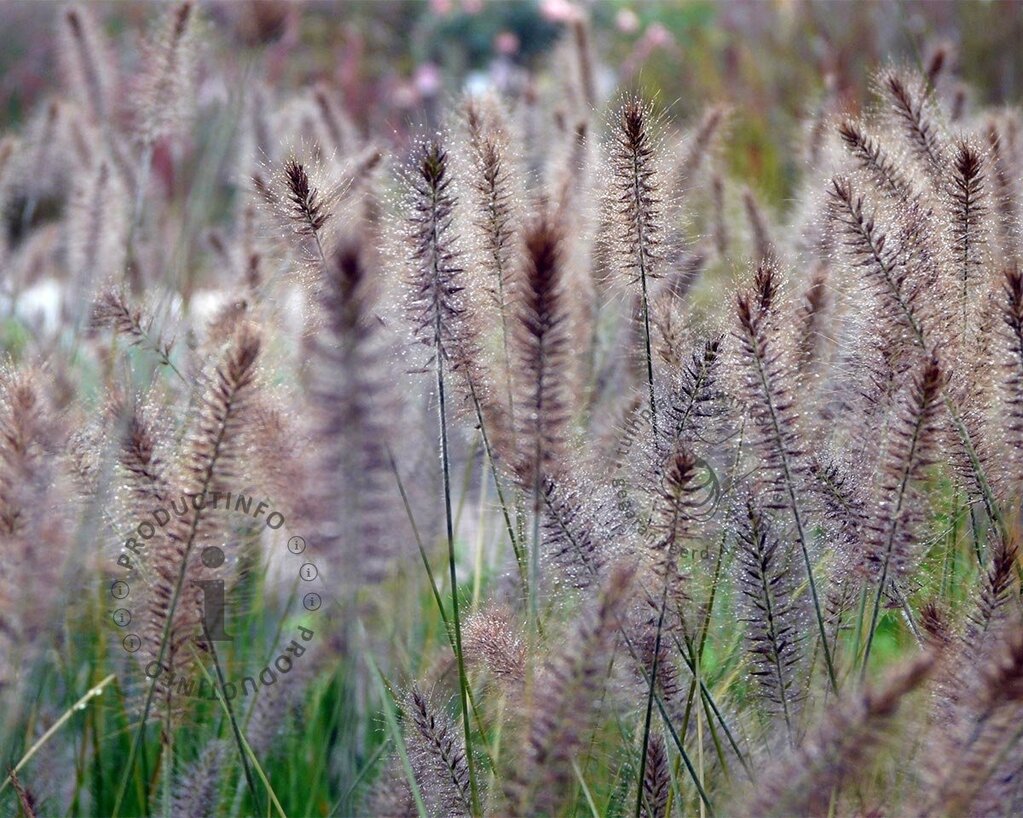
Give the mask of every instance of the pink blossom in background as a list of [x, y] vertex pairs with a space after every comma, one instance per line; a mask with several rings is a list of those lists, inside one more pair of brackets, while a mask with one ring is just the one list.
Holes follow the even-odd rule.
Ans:
[[567, 0], [543, 0], [540, 6], [540, 11], [543, 17], [552, 22], [567, 24], [583, 19], [583, 14], [575, 5]]
[[413, 80], [414, 86], [421, 97], [430, 97], [436, 95], [442, 87], [442, 77], [441, 72], [438, 66], [428, 62], [420, 65], [416, 70]]
[[632, 51], [622, 63], [619, 70], [620, 77], [629, 77], [634, 75], [653, 52], [663, 48], [665, 49], [675, 47], [676, 43], [674, 36], [661, 23], [652, 23], [645, 29], [641, 38], [637, 40]]
[[447, 16], [453, 11], [453, 4], [452, 0], [430, 0], [430, 10], [435, 14], [439, 16]]
[[413, 83], [400, 82], [392, 89], [391, 98], [396, 108], [403, 109], [413, 108], [416, 104], [418, 100], [418, 95]]
[[638, 32], [640, 21], [634, 10], [625, 8], [619, 11], [616, 16], [615, 21], [616, 26], [619, 31], [626, 34], [632, 34]]
[[508, 31], [502, 31], [495, 37], [494, 44], [495, 51], [499, 54], [509, 56], [514, 54], [519, 50], [520, 44], [518, 36], [514, 32]]
[[668, 46], [674, 43], [674, 37], [668, 29], [661, 23], [656, 22], [649, 25], [644, 34], [644, 38], [652, 49]]

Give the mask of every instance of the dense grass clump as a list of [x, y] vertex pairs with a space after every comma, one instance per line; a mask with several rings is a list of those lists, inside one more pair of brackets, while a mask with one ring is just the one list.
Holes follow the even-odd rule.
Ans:
[[[0, 391], [0, 799], [4, 815], [1016, 816], [1023, 812], [1023, 634], [1019, 549], [1023, 470], [1023, 308], [1020, 114], [971, 106], [948, 61], [933, 56], [923, 71], [877, 65], [874, 101], [861, 116], [825, 98], [797, 144], [777, 136], [801, 173], [786, 211], [774, 212], [720, 159], [731, 112], [713, 99], [683, 134], [657, 104], [624, 87], [604, 99], [588, 21], [573, 14], [550, 82], [449, 99], [439, 131], [362, 133], [330, 83], [263, 85], [256, 55], [239, 75], [231, 55], [204, 51], [205, 9], [189, 1], [159, 9], [152, 34], [127, 66], [87, 6], [55, 10], [65, 83], [23, 131], [0, 141], [4, 345]], [[213, 109], [194, 90], [212, 76], [232, 91]]]

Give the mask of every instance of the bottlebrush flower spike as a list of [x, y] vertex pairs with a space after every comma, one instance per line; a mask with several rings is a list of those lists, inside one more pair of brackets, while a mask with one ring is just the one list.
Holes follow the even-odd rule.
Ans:
[[987, 123], [985, 134], [993, 173], [993, 195], [995, 210], [994, 224], [998, 252], [1006, 266], [1018, 266], [1020, 258], [1020, 242], [1018, 233], [1020, 221], [1019, 162], [1014, 158], [1010, 140], [1007, 135], [1015, 125], [992, 118]]
[[168, 482], [169, 465], [166, 458], [167, 443], [156, 421], [156, 411], [139, 398], [127, 406], [123, 405], [115, 408], [114, 422], [126, 424], [121, 436], [118, 461], [125, 474], [133, 512], [132, 519], [141, 519], [143, 515], [166, 502], [171, 488]]
[[501, 335], [500, 365], [509, 421], [514, 425], [514, 398], [512, 382], [512, 344], [510, 324], [514, 301], [514, 275], [521, 223], [520, 204], [520, 174], [503, 114], [492, 99], [481, 103], [471, 99], [465, 108], [469, 141], [469, 220], [478, 245], [475, 262], [481, 270], [500, 319]]
[[[985, 258], [987, 223], [987, 190], [982, 154], [966, 140], [956, 143], [950, 183], [950, 192], [952, 243], [958, 280], [964, 336], [970, 328], [971, 310], [971, 289], [978, 285], [978, 279], [982, 277]], [[974, 296], [980, 294], [974, 290]]]
[[1001, 403], [1004, 407], [1004, 419], [1002, 423], [1002, 436], [1008, 448], [1008, 482], [1012, 496], [1018, 496], [1023, 490], [1020, 468], [1023, 464], [1023, 276], [1018, 269], [1010, 268], [1003, 272], [1003, 296], [1000, 303], [1002, 321], [1001, 336], [1003, 355], [1001, 365], [1005, 377], [999, 379]]
[[921, 518], [919, 489], [926, 475], [926, 469], [934, 462], [943, 375], [937, 360], [932, 358], [917, 372], [898, 403], [892, 419], [879, 479], [865, 524], [866, 549], [863, 558], [863, 566], [874, 581], [888, 581], [899, 583], [913, 567], [914, 528]]
[[754, 667], [752, 673], [759, 684], [761, 695], [783, 718], [789, 741], [795, 741], [794, 726], [797, 705], [802, 697], [796, 668], [801, 658], [800, 611], [795, 599], [795, 581], [790, 569], [791, 560], [782, 547], [767, 518], [749, 499], [739, 530], [736, 554], [740, 569], [740, 586], [749, 606], [744, 620], [747, 625], [747, 637]]
[[463, 642], [467, 660], [474, 665], [482, 666], [501, 682], [506, 683], [514, 690], [519, 688], [525, 676], [526, 652], [525, 642], [508, 612], [500, 609], [480, 611], [467, 621], [463, 633]]
[[145, 47], [141, 91], [138, 98], [140, 103], [140, 121], [143, 143], [150, 146], [162, 137], [180, 130], [190, 114], [189, 106], [194, 99], [194, 48], [193, 41], [197, 8], [193, 0], [186, 0], [172, 6], [157, 36]]
[[657, 429], [655, 389], [650, 327], [650, 306], [652, 281], [662, 275], [663, 212], [655, 142], [651, 132], [651, 110], [636, 98], [630, 98], [620, 109], [613, 127], [610, 160], [611, 183], [607, 205], [610, 225], [609, 242], [615, 268], [628, 283], [639, 286], [639, 291], [649, 395], [653, 426]]
[[852, 120], [843, 120], [839, 126], [839, 133], [845, 146], [861, 168], [868, 173], [876, 186], [883, 192], [897, 201], [910, 201], [917, 195], [911, 182], [902, 172], [897, 163], [884, 149], [880, 142], [869, 134], [862, 126]]
[[414, 685], [407, 698], [406, 707], [409, 723], [406, 727], [406, 738], [419, 785], [432, 813], [454, 816], [469, 816], [471, 812], [471, 798], [468, 767], [464, 746], [458, 737], [458, 729], [445, 714], [438, 712], [419, 688]]
[[644, 818], [667, 818], [669, 797], [671, 790], [671, 779], [667, 754], [663, 738], [659, 735], [652, 735], [648, 745], [643, 784], [643, 795], [640, 814]]
[[969, 664], [979, 661], [988, 652], [990, 644], [1004, 638], [1002, 630], [1011, 614], [1008, 606], [1018, 594], [1018, 579], [1017, 572], [1018, 546], [1010, 540], [1002, 539], [996, 544], [985, 576], [982, 581], [974, 610], [970, 613], [962, 640]]
[[882, 87], [897, 121], [901, 124], [906, 141], [913, 152], [932, 174], [937, 175], [944, 171], [946, 149], [938, 130], [931, 118], [923, 84], [917, 77], [910, 78], [893, 71], [882, 79]]
[[718, 383], [719, 377], [722, 337], [716, 336], [708, 339], [694, 349], [674, 375], [666, 399], [662, 401], [664, 420], [657, 454], [662, 458], [673, 449], [677, 441], [685, 441], [691, 444], [706, 435], [707, 423], [724, 413], [724, 392]]
[[38, 497], [47, 490], [52, 477], [48, 455], [58, 444], [57, 428], [53, 421], [51, 407], [39, 383], [40, 374], [30, 368], [14, 369], [4, 364], [0, 369], [0, 463], [4, 464], [0, 476], [0, 536], [15, 537], [27, 526], [30, 516], [41, 511], [37, 506]]
[[511, 142], [494, 102], [480, 103], [473, 100], [467, 106], [467, 125], [469, 133], [470, 186], [471, 196], [471, 220], [482, 245], [481, 261], [484, 265], [489, 286], [502, 315], [510, 300], [519, 212], [515, 159]]
[[[167, 671], [153, 681], [168, 710], [174, 712], [173, 691], [169, 682], [172, 673], [186, 673], [193, 657], [186, 644], [200, 636], [201, 589], [194, 582], [209, 577], [210, 571], [198, 558], [197, 542], [216, 540], [218, 524], [209, 510], [209, 502], [197, 509], [194, 504], [182, 515], [174, 514], [148, 546], [144, 557], [147, 570], [147, 618], [143, 626], [143, 662], [156, 662]], [[255, 375], [263, 340], [252, 326], [242, 325], [211, 372], [173, 477], [174, 496], [211, 496], [214, 491], [224, 494], [235, 489], [246, 450], [245, 439], [247, 422], [257, 388]]]
[[293, 158], [285, 160], [283, 172], [286, 185], [287, 207], [296, 232], [301, 235], [313, 236], [318, 235], [332, 214], [317, 189], [312, 183], [305, 165]]
[[889, 594], [901, 601], [906, 578], [915, 566], [918, 530], [923, 518], [921, 486], [926, 476], [926, 470], [934, 461], [939, 430], [938, 420], [944, 376], [936, 358], [926, 360], [909, 385], [891, 420], [885, 454], [882, 459], [879, 481], [864, 526], [865, 546], [862, 565], [871, 581], [877, 584], [871, 621], [868, 630], [863, 666], [866, 670], [884, 595]]
[[438, 141], [421, 143], [417, 148], [407, 179], [407, 220], [406, 237], [408, 258], [406, 310], [416, 338], [453, 369], [463, 369], [476, 359], [476, 331], [471, 321], [466, 278], [459, 238], [454, 222], [456, 199], [453, 192], [447, 152]]
[[831, 802], [847, 778], [856, 776], [865, 764], [869, 763], [883, 742], [905, 698], [927, 679], [933, 665], [933, 657], [925, 655], [905, 662], [881, 686], [852, 694], [832, 704], [820, 723], [800, 745], [772, 763], [758, 778], [747, 799], [735, 806], [728, 814], [784, 817], [796, 815], [821, 815], [827, 813]]
[[797, 366], [798, 374], [806, 380], [805, 376], [811, 372], [819, 362], [821, 351], [821, 338], [826, 336], [825, 324], [829, 307], [828, 268], [824, 265], [820, 265], [814, 270], [800, 306], [798, 316], [799, 325], [796, 343]]
[[104, 289], [92, 305], [89, 326], [91, 330], [110, 329], [127, 340], [129, 344], [146, 349], [156, 355], [160, 363], [178, 373], [170, 357], [175, 342], [153, 332], [154, 318], [139, 307], [132, 305], [124, 292], [116, 288]]
[[571, 417], [570, 395], [571, 371], [570, 321], [564, 275], [565, 236], [555, 214], [543, 210], [526, 228], [524, 236], [523, 268], [518, 286], [514, 328], [516, 389], [516, 436], [518, 443], [518, 478], [523, 487], [531, 487], [537, 481], [556, 476], [562, 470]]
[[125, 194], [119, 185], [116, 175], [107, 161], [100, 161], [96, 168], [81, 172], [76, 182], [68, 224], [68, 243], [69, 267], [74, 283], [68, 298], [67, 308], [78, 317], [97, 287], [97, 277], [104, 271], [120, 271], [124, 265], [124, 245], [127, 233], [127, 215], [123, 206]]
[[227, 749], [221, 741], [210, 741], [202, 751], [198, 759], [190, 765], [176, 786], [172, 799], [171, 814], [172, 818], [203, 818], [217, 814], [218, 790], [221, 779], [221, 772]]
[[775, 243], [771, 237], [771, 231], [768, 225], [767, 218], [754, 193], [748, 187], [743, 194], [743, 202], [747, 218], [753, 238], [753, 259], [758, 264], [771, 262], [776, 259], [777, 252]]
[[766, 509], [781, 511], [792, 520], [795, 530], [794, 534], [802, 553], [826, 666], [833, 687], [837, 686], [823, 615], [810, 555], [809, 527], [811, 523], [805, 503], [804, 490], [809, 469], [791, 379], [791, 373], [780, 346], [774, 315], [778, 294], [775, 270], [768, 262], [758, 266], [752, 291], [740, 294], [737, 299], [738, 337], [749, 412], [755, 427], [754, 443], [760, 457], [760, 471], [770, 494], [765, 504]]
[[[636, 428], [636, 414], [626, 427], [628, 439], [619, 444], [619, 448], [627, 444], [630, 449], [639, 444], [640, 461], [635, 468], [637, 489], [643, 494], [645, 504], [656, 503], [661, 490], [666, 468], [673, 462], [673, 456], [683, 445], [696, 455], [704, 453], [709, 456], [714, 448], [713, 442], [725, 436], [724, 430], [729, 422], [726, 393], [720, 382], [722, 337], [715, 336], [694, 347], [683, 347], [677, 350], [682, 364], [671, 372], [671, 379], [662, 390], [659, 403], [662, 407], [663, 421], [659, 426], [657, 439], [651, 441]], [[699, 481], [701, 489], [711, 488], [716, 478], [708, 473], [708, 480]], [[706, 506], [693, 516], [704, 520], [708, 510]]]
[[696, 482], [697, 462], [691, 451], [683, 444], [679, 444], [662, 468], [663, 477], [659, 490], [655, 496], [650, 528], [655, 573], [671, 586], [669, 593], [679, 605], [684, 599], [678, 571], [680, 555], [688, 537], [692, 535], [696, 510], [700, 503], [696, 495], [702, 487]]
[[[923, 778], [925, 786], [918, 818], [935, 815], [959, 816], [969, 814], [993, 793], [984, 790], [996, 782], [991, 779], [999, 770], [1013, 770], [1019, 762], [1008, 755], [1018, 744], [1020, 719], [1023, 715], [1023, 623], [1015, 613], [1002, 639], [997, 639], [982, 664], [968, 669], [969, 676], [951, 724], [939, 723], [930, 738], [940, 753], [928, 760]], [[938, 764], [937, 758], [954, 758], [955, 764]]]
[[117, 84], [108, 43], [97, 25], [90, 8], [83, 6], [70, 6], [63, 11], [60, 23], [60, 31], [64, 44], [59, 52], [70, 82], [74, 87], [75, 97], [86, 101], [88, 114], [94, 122], [102, 123], [112, 110], [110, 98]]
[[404, 523], [394, 486], [388, 451], [389, 430], [400, 423], [399, 403], [390, 380], [390, 349], [386, 331], [376, 316], [380, 305], [379, 270], [374, 264], [375, 256], [355, 240], [344, 240], [331, 256], [316, 295], [324, 327], [312, 343], [312, 364], [308, 389], [314, 410], [312, 433], [316, 478], [310, 487], [310, 512], [320, 528], [319, 537], [324, 549], [344, 569], [336, 580], [351, 594], [361, 585], [382, 583], [392, 569], [397, 549], [391, 544], [393, 530]]
[[908, 277], [908, 270], [901, 257], [902, 249], [894, 242], [889, 242], [887, 234], [876, 224], [874, 216], [865, 214], [863, 197], [855, 193], [850, 181], [836, 176], [829, 189], [829, 216], [842, 233], [846, 249], [855, 267], [861, 268], [882, 301], [884, 314], [891, 320], [906, 327], [913, 342], [923, 347], [926, 343], [920, 305], [921, 298], [919, 285]]
[[524, 744], [508, 779], [505, 793], [512, 815], [553, 815], [558, 813], [570, 794], [574, 780], [573, 759], [589, 737], [595, 705], [600, 699], [605, 682], [608, 650], [620, 625], [620, 618], [632, 583], [633, 571], [618, 565], [611, 571], [596, 601], [581, 616], [542, 671], [537, 682], [544, 695], [535, 696], [523, 715]]
[[706, 160], [711, 158], [729, 113], [727, 107], [720, 104], [711, 106], [705, 111], [687, 143], [679, 153], [679, 157], [673, 173], [676, 187], [680, 189], [684, 195], [692, 190], [696, 177]]
[[559, 576], [568, 580], [575, 588], [586, 589], [598, 585], [604, 575], [611, 552], [607, 545], [609, 540], [625, 537], [625, 527], [612, 509], [615, 501], [591, 481], [582, 481], [563, 475], [557, 480], [548, 480], [543, 487], [543, 518], [542, 522], [544, 559], [553, 566]]

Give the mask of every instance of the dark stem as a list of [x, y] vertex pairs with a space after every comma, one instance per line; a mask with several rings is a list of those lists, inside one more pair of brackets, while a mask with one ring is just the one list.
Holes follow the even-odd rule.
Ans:
[[788, 458], [779, 420], [777, 416], [768, 379], [759, 356], [753, 355], [755, 361], [769, 411], [774, 437], [777, 442], [785, 484], [806, 570], [825, 660], [831, 686], [834, 692], [838, 692], [837, 682], [827, 636], [803, 524], [798, 505]]

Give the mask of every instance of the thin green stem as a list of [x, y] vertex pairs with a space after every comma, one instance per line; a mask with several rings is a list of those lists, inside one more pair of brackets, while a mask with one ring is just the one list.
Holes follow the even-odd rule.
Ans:
[[[452, 626], [445, 610], [439, 588], [425, 550], [401, 477], [388, 443], [386, 447], [390, 464], [412, 529], [431, 588], [432, 594], [444, 627], [446, 636], [453, 653], [457, 656], [457, 649]], [[467, 688], [470, 707], [478, 729], [483, 735], [483, 728], [472, 690]], [[489, 750], [485, 745], [484, 750], [490, 760], [491, 766], [495, 766]]]
[[651, 669], [645, 713], [642, 744], [638, 777], [637, 796], [635, 811], [636, 818], [640, 816], [643, 805], [644, 781], [655, 691], [664, 617], [666, 606], [669, 574], [666, 570], [659, 610]]
[[47, 729], [9, 772], [7, 776], [0, 784], [0, 794], [11, 783], [12, 779], [31, 759], [60, 729], [73, 715], [81, 710], [93, 698], [101, 694], [104, 688], [116, 678], [114, 674], [110, 674], [89, 690], [70, 708]]
[[539, 615], [538, 606], [540, 571], [540, 553], [541, 537], [540, 533], [541, 505], [541, 485], [539, 440], [537, 440], [533, 493], [533, 506], [531, 546], [529, 568], [528, 595], [530, 632], [539, 631]]
[[759, 356], [753, 356], [766, 401], [772, 426], [772, 433], [777, 444], [785, 486], [788, 495], [790, 508], [794, 521], [806, 571], [827, 670], [832, 690], [837, 693], [838, 687], [815, 579], [807, 543], [804, 525], [798, 504], [788, 452], [775, 406], [769, 379]]
[[523, 586], [527, 585], [527, 570], [524, 557], [519, 539], [516, 535], [511, 520], [494, 456], [484, 422], [482, 408], [473, 381], [469, 379], [470, 392], [473, 400], [474, 408], [485, 449], [507, 533], [510, 539]]
[[254, 811], [258, 813], [260, 809], [260, 804], [241, 731], [230, 699], [226, 694], [226, 680], [214, 642], [209, 635], [207, 624], [204, 618], [203, 623], [204, 636], [208, 645], [222, 694], [226, 712], [241, 759], [246, 782], [253, 800]]
[[470, 780], [471, 796], [474, 815], [480, 815], [480, 810], [469, 719], [468, 685], [464, 662], [454, 540], [450, 476], [450, 464], [446, 410], [446, 402], [440, 320], [440, 310], [435, 308], [435, 336], [437, 340], [436, 357], [436, 374], [438, 394], [438, 411], [440, 431], [447, 548], [451, 589], [452, 616], [459, 680], [459, 687], [466, 756]]

